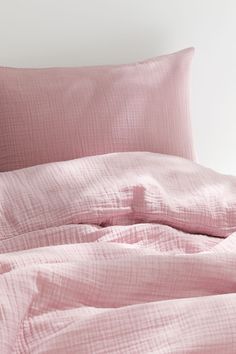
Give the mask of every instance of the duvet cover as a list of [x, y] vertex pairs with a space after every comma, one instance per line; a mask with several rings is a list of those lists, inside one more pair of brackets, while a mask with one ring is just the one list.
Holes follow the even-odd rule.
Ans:
[[0, 353], [66, 354], [73, 353], [129, 354], [150, 353], [170, 354], [195, 353], [236, 353], [236, 178], [219, 174], [192, 162], [176, 157], [144, 152], [110, 154], [42, 165], [9, 172], [0, 173]]

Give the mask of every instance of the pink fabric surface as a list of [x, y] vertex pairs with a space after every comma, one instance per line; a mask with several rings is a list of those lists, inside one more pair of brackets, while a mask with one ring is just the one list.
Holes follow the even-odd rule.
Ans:
[[7, 171], [44, 163], [66, 160], [81, 157], [114, 152], [137, 151], [149, 151], [176, 155], [191, 159], [195, 156], [193, 147], [189, 108], [189, 71], [194, 49], [190, 48], [174, 54], [164, 56], [138, 63], [127, 65], [73, 68], [52, 68], [32, 69], [8, 68], [0, 67], [0, 171]]
[[236, 178], [222, 175], [182, 158], [152, 153], [135, 152], [103, 155], [64, 162], [52, 163], [0, 174], [0, 353], [62, 353], [107, 353], [146, 353], [236, 353], [236, 298], [235, 294], [236, 240]]

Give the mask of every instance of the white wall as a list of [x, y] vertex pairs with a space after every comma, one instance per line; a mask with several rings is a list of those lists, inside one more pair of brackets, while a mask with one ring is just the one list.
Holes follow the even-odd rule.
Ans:
[[66, 66], [122, 63], [136, 61], [163, 53], [175, 51], [188, 46], [195, 46], [196, 52], [193, 68], [193, 81], [192, 104], [194, 136], [200, 162], [225, 173], [236, 174], [236, 33], [236, 0], [0, 0], [0, 65], [30, 67], [45, 66]]

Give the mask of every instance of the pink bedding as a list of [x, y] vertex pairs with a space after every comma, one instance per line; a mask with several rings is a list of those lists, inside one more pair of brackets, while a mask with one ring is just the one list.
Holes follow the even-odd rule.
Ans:
[[0, 174], [0, 353], [66, 354], [71, 353], [122, 353], [126, 354], [151, 353], [236, 353], [236, 178], [219, 174], [181, 158], [152, 153], [137, 152], [110, 154], [38, 166]]
[[0, 171], [2, 172], [50, 162], [61, 161], [82, 157], [115, 152], [138, 151], [149, 151], [175, 155], [195, 160], [190, 118], [189, 81], [191, 63], [194, 51], [192, 47], [179, 52], [128, 65], [103, 66], [68, 68], [14, 68], [0, 67]]

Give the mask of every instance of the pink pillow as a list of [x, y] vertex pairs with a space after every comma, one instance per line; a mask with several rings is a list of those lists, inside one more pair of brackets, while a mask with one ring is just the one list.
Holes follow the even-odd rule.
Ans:
[[189, 73], [190, 65], [193, 54], [193, 47], [176, 53], [129, 65], [87, 67], [73, 68], [44, 68], [40, 69], [8, 68], [0, 67], [0, 171], [12, 170], [49, 162], [71, 159], [85, 156], [124, 151], [149, 151], [181, 156], [190, 159], [194, 158], [189, 108]]

